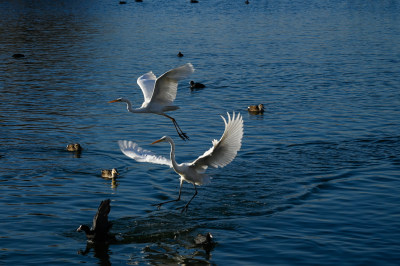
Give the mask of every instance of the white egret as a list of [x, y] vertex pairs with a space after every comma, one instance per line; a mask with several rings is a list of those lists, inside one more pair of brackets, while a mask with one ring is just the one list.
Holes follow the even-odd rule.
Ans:
[[210, 182], [211, 177], [204, 173], [209, 166], [214, 168], [223, 167], [230, 163], [236, 156], [241, 146], [241, 142], [243, 135], [243, 120], [240, 112], [236, 117], [234, 112], [231, 118], [228, 112], [228, 120], [221, 116], [225, 124], [225, 130], [220, 140], [213, 140], [212, 142], [213, 146], [202, 155], [192, 162], [178, 164], [175, 159], [175, 145], [173, 140], [168, 136], [164, 136], [160, 139], [151, 143], [153, 144], [165, 141], [169, 142], [171, 147], [170, 156], [170, 161], [164, 157], [156, 155], [137, 146], [137, 144], [130, 141], [119, 141], [119, 146], [122, 152], [127, 156], [141, 162], [147, 162], [170, 165], [180, 177], [180, 185], [179, 194], [177, 199], [155, 204], [159, 209], [163, 204], [180, 200], [183, 181], [189, 182], [194, 185], [195, 192], [192, 197], [182, 209], [182, 212], [188, 209], [190, 203], [198, 193], [197, 190], [196, 185], [202, 185]]
[[153, 113], [164, 116], [172, 120], [178, 134], [183, 140], [189, 139], [185, 133], [180, 128], [175, 119], [165, 113], [165, 112], [179, 109], [179, 106], [173, 106], [172, 104], [176, 97], [178, 84], [178, 81], [184, 79], [194, 72], [194, 68], [190, 62], [184, 65], [168, 71], [159, 77], [157, 78], [151, 71], [139, 77], [137, 81], [144, 95], [144, 101], [140, 108], [132, 109], [132, 103], [126, 98], [119, 98], [108, 103], [119, 102], [125, 102], [127, 105], [127, 111], [134, 113]]

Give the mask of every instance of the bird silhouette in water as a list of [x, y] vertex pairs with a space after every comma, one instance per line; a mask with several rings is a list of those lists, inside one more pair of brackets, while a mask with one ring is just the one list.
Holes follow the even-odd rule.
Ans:
[[17, 54], [13, 54], [12, 57], [15, 58], [22, 58], [26, 56], [24, 54], [16, 53]]
[[204, 84], [195, 82], [194, 81], [190, 81], [190, 88], [191, 90], [202, 89], [206, 87]]
[[195, 244], [199, 246], [202, 246], [205, 251], [210, 252], [214, 247], [216, 243], [214, 242], [212, 234], [209, 232], [205, 235], [199, 233], [194, 240]]
[[97, 242], [106, 242], [111, 241], [116, 239], [108, 233], [112, 226], [112, 223], [108, 221], [108, 215], [110, 211], [110, 198], [101, 202], [99, 206], [96, 214], [93, 219], [93, 223], [91, 228], [86, 225], [80, 225], [76, 231], [79, 232], [84, 231], [86, 235], [88, 242], [96, 243]]

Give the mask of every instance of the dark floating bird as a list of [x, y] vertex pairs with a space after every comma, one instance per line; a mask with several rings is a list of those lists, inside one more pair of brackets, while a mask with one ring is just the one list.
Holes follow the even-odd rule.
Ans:
[[195, 239], [194, 240], [195, 244], [198, 246], [202, 246], [203, 249], [208, 253], [215, 247], [216, 243], [214, 242], [212, 234], [209, 232], [205, 235], [199, 233]]
[[179, 51], [180, 52], [176, 55], [179, 57], [183, 57], [184, 55]]
[[12, 57], [15, 58], [21, 58], [25, 57], [24, 54], [16, 53], [17, 54], [13, 54]]
[[202, 89], [206, 87], [204, 84], [195, 82], [194, 81], [190, 81], [190, 88], [191, 90]]
[[109, 235], [109, 231], [112, 227], [112, 223], [108, 221], [108, 215], [110, 211], [110, 198], [101, 202], [99, 206], [96, 214], [93, 219], [93, 223], [91, 228], [86, 225], [80, 225], [76, 231], [79, 232], [84, 231], [86, 235], [88, 242], [105, 242], [116, 239], [113, 236]]
[[119, 4], [127, 4], [127, 2], [125, 1], [119, 1]]
[[247, 0], [245, 2], [245, 4], [249, 4], [249, 1]]
[[68, 150], [66, 151], [77, 152], [81, 152], [82, 150], [82, 148], [80, 144], [76, 143], [74, 144], [68, 144], [66, 148]]
[[247, 110], [249, 110], [247, 111], [253, 114], [262, 114], [264, 111], [264, 105], [262, 104], [258, 104], [260, 105], [252, 105], [248, 106]]
[[112, 178], [112, 179], [116, 178], [119, 174], [119, 173], [116, 168], [114, 168], [110, 170], [106, 169], [101, 171], [101, 176], [104, 178]]
[[190, 0], [190, 3], [199, 3], [199, 1], [197, 0]]

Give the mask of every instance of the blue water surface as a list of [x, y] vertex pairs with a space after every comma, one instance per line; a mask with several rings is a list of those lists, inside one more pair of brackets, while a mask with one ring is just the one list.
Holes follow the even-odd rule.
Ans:
[[[132, 264], [292, 265], [398, 265], [400, 257], [400, 1], [344, 0], [266, 0], [254, 1], [201, 0], [196, 5], [187, 0], [172, 1], [146, 0], [141, 3], [130, 0], [123, 6], [117, 1], [68, 1], [0, 1], [0, 265], [53, 264], [60, 265], [83, 264], [119, 265]], [[213, 179], [210, 185], [201, 186], [187, 213], [182, 214], [177, 210], [184, 202], [171, 203], [158, 210], [153, 204], [178, 197], [179, 178], [173, 170], [161, 165], [135, 162], [120, 152], [117, 140], [132, 140], [144, 148], [164, 156], [169, 156], [169, 144], [149, 145], [164, 135], [170, 135], [176, 141], [177, 162], [191, 161], [210, 148], [212, 139], [219, 139], [225, 127], [220, 116], [233, 111], [242, 113], [245, 127], [242, 147], [235, 160], [223, 169], [209, 169]], [[106, 102], [121, 97], [130, 98], [138, 108], [144, 99], [135, 79], [151, 70], [157, 75], [191, 61], [196, 70], [193, 76], [180, 82], [176, 102], [180, 109], [170, 113], [191, 139], [185, 142], [179, 139], [170, 120], [158, 115], [127, 113], [125, 105]], [[116, 234], [119, 241], [112, 245], [87, 246], [85, 236], [75, 231], [81, 223], [90, 225], [100, 201], [111, 198], [112, 233]], [[197, 234], [211, 232], [217, 244], [210, 252], [193, 242]], [[115, 183], [101, 178], [99, 171], [116, 167], [121, 174]], [[263, 103], [267, 111], [262, 115], [247, 114], [247, 105]], [[66, 152], [65, 145], [79, 142], [84, 148], [81, 154]], [[185, 183], [181, 194], [185, 202], [194, 194], [193, 185]], [[189, 91], [190, 79], [207, 84], [205, 90]], [[15, 53], [25, 54], [24, 58], [12, 58]], [[179, 50], [185, 55], [180, 58], [176, 56]]]

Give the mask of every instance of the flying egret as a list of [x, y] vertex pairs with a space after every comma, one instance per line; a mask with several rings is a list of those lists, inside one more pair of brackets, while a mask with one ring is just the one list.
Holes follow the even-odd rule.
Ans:
[[181, 129], [174, 118], [164, 113], [166, 112], [179, 109], [179, 106], [173, 106], [172, 104], [176, 97], [178, 84], [178, 81], [184, 79], [194, 72], [194, 68], [190, 62], [184, 65], [168, 71], [159, 77], [157, 78], [151, 71], [139, 77], [137, 81], [144, 95], [144, 101], [140, 108], [132, 109], [132, 103], [126, 98], [119, 98], [108, 103], [121, 102], [125, 102], [127, 105], [127, 111], [134, 113], [153, 113], [164, 116], [172, 120], [178, 134], [183, 140], [189, 139], [185, 133]]
[[204, 173], [209, 166], [214, 168], [223, 167], [230, 163], [236, 156], [241, 146], [241, 142], [243, 135], [243, 120], [241, 115], [233, 113], [232, 117], [228, 114], [228, 120], [221, 116], [225, 124], [225, 130], [220, 140], [213, 140], [212, 142], [213, 146], [202, 155], [192, 162], [178, 164], [175, 159], [175, 145], [173, 140], [168, 136], [164, 136], [160, 139], [151, 143], [153, 144], [165, 141], [169, 142], [171, 147], [170, 156], [170, 161], [164, 157], [155, 155], [149, 151], [144, 150], [137, 146], [137, 144], [130, 141], [119, 141], [119, 146], [122, 152], [127, 156], [139, 162], [147, 162], [170, 165], [180, 177], [180, 185], [179, 194], [177, 199], [164, 202], [154, 205], [160, 208], [163, 204], [180, 200], [183, 181], [189, 182], [194, 185], [195, 192], [192, 197], [182, 209], [182, 212], [188, 209], [188, 206], [197, 194], [197, 190], [196, 185], [202, 185], [210, 182], [211, 177]]

